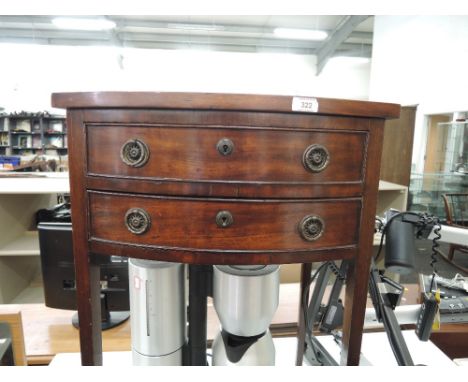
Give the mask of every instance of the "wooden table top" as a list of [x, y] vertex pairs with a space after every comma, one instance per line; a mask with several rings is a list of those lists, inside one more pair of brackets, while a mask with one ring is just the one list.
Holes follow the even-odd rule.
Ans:
[[[29, 365], [39, 365], [48, 364], [57, 353], [79, 352], [79, 334], [77, 329], [72, 326], [71, 321], [74, 311], [48, 308], [42, 304], [24, 304], [20, 305], [2, 305], [12, 309], [19, 309], [22, 314], [27, 359]], [[271, 329], [273, 336], [294, 336], [296, 333], [299, 303], [299, 283], [280, 284], [279, 306], [272, 321]], [[102, 332], [103, 338], [103, 351], [127, 351], [131, 350], [130, 329], [130, 320], [121, 325]], [[219, 322], [211, 300], [209, 298], [207, 328], [209, 342], [215, 337], [219, 329]], [[408, 287], [406, 298], [402, 303], [407, 304], [412, 304], [416, 303], [418, 287], [416, 285]], [[452, 332], [468, 331], [468, 325], [448, 324], [442, 328], [443, 332]]]
[[[23, 321], [27, 360], [29, 365], [48, 364], [57, 353], [79, 352], [79, 331], [71, 325], [71, 321], [74, 311], [49, 308], [41, 304], [23, 304], [21, 305], [8, 305], [21, 310]], [[283, 332], [287, 331], [294, 335], [297, 322], [299, 303], [299, 284], [281, 284], [279, 307], [272, 321], [272, 332], [276, 327]], [[127, 351], [131, 350], [130, 329], [130, 320], [116, 327], [102, 332], [103, 342], [103, 351]], [[219, 329], [219, 322], [211, 300], [209, 299], [207, 327], [208, 341], [213, 340]]]
[[[380, 118], [398, 118], [400, 114], [400, 105], [389, 103], [311, 97], [299, 97], [275, 95], [237, 94], [159, 92], [107, 92], [52, 93], [52, 106], [59, 108], [147, 108], [180, 109], [229, 110], [282, 112], [305, 112], [321, 114], [331, 114]], [[314, 104], [309, 106], [303, 106], [295, 104], [301, 101]]]

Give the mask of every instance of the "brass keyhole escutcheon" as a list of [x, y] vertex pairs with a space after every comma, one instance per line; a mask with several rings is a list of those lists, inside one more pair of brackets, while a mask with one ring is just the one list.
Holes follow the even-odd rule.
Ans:
[[224, 139], [219, 140], [217, 144], [217, 149], [220, 154], [224, 156], [228, 156], [229, 155], [233, 152], [234, 148], [234, 144], [231, 140], [227, 138], [222, 138]]
[[127, 165], [133, 167], [140, 167], [144, 166], [147, 162], [149, 158], [149, 150], [147, 145], [142, 141], [138, 139], [133, 139], [125, 142], [121, 149], [120, 156], [122, 161]]
[[233, 223], [233, 218], [232, 214], [228, 211], [223, 211], [217, 212], [216, 219], [216, 224], [221, 228], [226, 228], [232, 225]]
[[140, 208], [133, 208], [128, 210], [125, 216], [125, 224], [128, 230], [132, 233], [138, 235], [142, 234], [148, 231], [151, 225], [151, 219], [148, 213], [144, 210]]
[[326, 147], [322, 145], [317, 144], [313, 144], [307, 148], [304, 152], [303, 157], [303, 164], [306, 169], [312, 172], [320, 172], [324, 170], [328, 165], [330, 161], [330, 155]]
[[304, 217], [299, 225], [299, 230], [300, 234], [304, 240], [309, 241], [314, 241], [318, 239], [323, 235], [325, 228], [325, 224], [324, 220], [320, 217], [315, 215], [309, 215]]

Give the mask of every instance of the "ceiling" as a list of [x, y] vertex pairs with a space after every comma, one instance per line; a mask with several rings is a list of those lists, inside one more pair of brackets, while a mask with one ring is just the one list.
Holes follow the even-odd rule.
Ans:
[[[329, 58], [337, 55], [370, 57], [372, 48], [373, 17], [356, 15], [352, 16], [319, 16], [315, 15], [297, 16], [163, 16], [120, 16], [101, 16], [116, 22], [115, 29], [104, 31], [91, 31], [60, 29], [52, 23], [53, 16], [0, 16], [0, 42], [17, 43], [30, 43], [51, 45], [86, 46], [93, 45], [115, 46], [150, 49], [204, 49], [237, 52], [268, 52], [316, 55], [319, 73]], [[313, 41], [294, 38], [279, 38], [272, 33], [276, 27], [288, 28], [322, 30], [329, 32], [325, 41]]]

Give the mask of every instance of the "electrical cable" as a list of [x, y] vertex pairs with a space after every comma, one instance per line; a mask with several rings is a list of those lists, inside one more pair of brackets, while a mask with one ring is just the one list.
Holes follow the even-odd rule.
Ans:
[[440, 234], [441, 228], [440, 220], [436, 217], [430, 217], [430, 222], [435, 226], [434, 231], [434, 237], [432, 241], [432, 247], [431, 260], [430, 265], [433, 271], [430, 287], [430, 291], [432, 291], [434, 286], [436, 286], [435, 278], [438, 273], [435, 264], [437, 263], [437, 259], [436, 254], [440, 253], [439, 248], [440, 246], [439, 241], [443, 235]]
[[433, 227], [434, 238], [432, 240], [432, 248], [430, 265], [432, 269], [432, 275], [430, 287], [430, 291], [437, 289], [436, 277], [438, 274], [437, 269], [435, 265], [438, 262], [436, 254], [442, 255], [439, 249], [440, 246], [439, 241], [443, 235], [440, 234], [441, 228], [440, 221], [438, 217], [431, 215], [427, 213], [422, 213], [418, 222], [419, 228], [417, 235], [418, 239], [422, 236], [422, 232], [428, 225]]
[[375, 220], [377, 220], [380, 224], [381, 222], [382, 227], [384, 224], [382, 218], [378, 217], [377, 215], [375, 218]]
[[381, 232], [382, 228], [384, 227], [384, 223], [382, 219], [377, 216], [376, 215], [375, 219], [379, 224], [379, 226], [375, 232]]

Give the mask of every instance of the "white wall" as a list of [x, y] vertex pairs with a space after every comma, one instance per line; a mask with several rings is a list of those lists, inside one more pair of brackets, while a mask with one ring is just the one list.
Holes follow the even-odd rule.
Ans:
[[123, 70], [119, 66], [117, 58], [119, 53], [116, 49], [101, 47], [63, 47], [53, 46], [0, 44], [1, 57], [0, 64], [0, 105], [11, 111], [23, 110], [30, 111], [50, 110], [50, 96], [51, 92], [74, 91], [136, 90], [159, 91], [182, 91], [306, 95], [339, 98], [368, 99], [370, 64], [362, 64], [358, 66], [342, 66], [330, 65], [317, 77], [315, 56], [307, 56], [288, 54], [211, 52], [209, 51], [157, 50], [127, 49], [123, 50]]
[[404, 105], [419, 104], [416, 119], [413, 159], [417, 171], [423, 171], [426, 136], [425, 115], [468, 110], [468, 16], [375, 16], [373, 50], [370, 83], [370, 100], [400, 103]]

